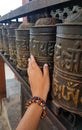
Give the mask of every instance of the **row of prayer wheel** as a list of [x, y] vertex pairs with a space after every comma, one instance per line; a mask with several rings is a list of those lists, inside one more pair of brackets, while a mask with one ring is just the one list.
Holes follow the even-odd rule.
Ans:
[[[68, 111], [78, 114], [82, 117], [82, 28], [81, 30], [82, 24], [80, 23], [60, 23], [61, 21], [54, 18], [40, 18], [32, 27], [32, 24], [28, 24], [24, 26], [24, 24], [20, 24], [18, 28], [17, 29], [18, 24], [13, 30], [11, 25], [10, 29], [8, 26], [7, 28], [6, 26], [7, 33], [7, 37], [4, 31], [5, 27], [1, 29], [0, 30], [0, 51], [4, 51], [4, 55], [10, 55], [10, 59], [14, 62], [18, 69], [22, 71], [26, 71], [28, 64], [27, 62], [31, 52], [34, 56], [36, 60], [36, 61], [42, 70], [42, 68], [44, 63], [48, 63], [49, 67], [50, 75], [52, 90], [52, 98], [54, 102], [57, 107], [60, 107]], [[4, 40], [5, 41], [7, 42], [5, 44]], [[8, 50], [7, 46], [8, 47], [10, 48]], [[2, 34], [1, 32], [2, 29]]]

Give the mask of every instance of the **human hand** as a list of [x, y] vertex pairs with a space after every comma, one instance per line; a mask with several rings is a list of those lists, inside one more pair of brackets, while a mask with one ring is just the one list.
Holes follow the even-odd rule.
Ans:
[[43, 74], [42, 72], [38, 65], [37, 64], [33, 56], [31, 54], [31, 56], [28, 61], [28, 70], [27, 68], [29, 78], [30, 86], [31, 86], [32, 96], [37, 96], [45, 100], [47, 99], [47, 96], [49, 91], [50, 85], [49, 72], [48, 65], [46, 64], [44, 64], [43, 69]]

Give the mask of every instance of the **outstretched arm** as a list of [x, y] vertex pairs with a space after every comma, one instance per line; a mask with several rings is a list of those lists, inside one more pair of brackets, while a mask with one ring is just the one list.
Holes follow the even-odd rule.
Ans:
[[[48, 65], [46, 63], [43, 67], [43, 74], [36, 62], [33, 56], [31, 56], [31, 58], [29, 60], [28, 69], [28, 73], [30, 85], [31, 86], [32, 96], [36, 96], [41, 98], [46, 101], [48, 92], [49, 92], [49, 88], [50, 84], [49, 75]], [[32, 103], [28, 108], [20, 122], [16, 130], [37, 130], [37, 129], [41, 115], [42, 111], [42, 107], [40, 106], [36, 103]]]

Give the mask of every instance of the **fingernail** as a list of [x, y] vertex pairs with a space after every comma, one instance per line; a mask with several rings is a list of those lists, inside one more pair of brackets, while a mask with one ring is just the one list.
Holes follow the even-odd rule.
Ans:
[[44, 64], [45, 67], [49, 65], [48, 64]]
[[31, 53], [31, 58], [34, 59], [33, 55]]
[[30, 61], [30, 58], [28, 58], [28, 61]]

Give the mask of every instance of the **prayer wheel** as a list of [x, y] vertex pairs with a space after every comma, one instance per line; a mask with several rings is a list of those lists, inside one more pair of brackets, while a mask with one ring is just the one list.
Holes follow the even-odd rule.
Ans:
[[8, 59], [9, 55], [9, 49], [8, 36], [7, 30], [9, 27], [9, 25], [5, 25], [2, 27], [2, 31], [3, 43], [3, 50], [4, 54]]
[[35, 58], [37, 62], [41, 69], [42, 69], [43, 65], [46, 63], [48, 64], [50, 69], [50, 73], [52, 74], [53, 68], [53, 62], [54, 48], [56, 37], [55, 38], [56, 32], [56, 28], [53, 24], [52, 26], [48, 25], [50, 26], [39, 26], [31, 27], [30, 30], [30, 53], [33, 54], [33, 55]]
[[12, 23], [11, 23], [9, 28], [7, 30], [8, 36], [9, 50], [10, 59], [15, 65], [17, 61], [16, 54], [16, 39], [15, 41], [16, 37], [15, 34], [15, 29], [18, 28], [18, 27], [20, 23], [14, 22]]
[[52, 80], [53, 66], [53, 62], [54, 48], [56, 37], [56, 28], [55, 24], [59, 22], [61, 22], [61, 20], [54, 18], [40, 18], [40, 19], [36, 21], [35, 26], [30, 28], [30, 53], [33, 54], [37, 62], [41, 69], [42, 69], [43, 66], [46, 62], [49, 66], [50, 73], [50, 77]]
[[23, 74], [26, 74], [27, 73], [26, 69], [27, 71], [28, 59], [30, 57], [29, 46], [29, 28], [28, 27], [33, 25], [30, 23], [26, 23], [28, 24], [21, 24], [18, 29], [15, 30], [16, 38], [16, 43], [17, 57], [17, 68], [23, 72]]
[[82, 28], [81, 30], [82, 24], [80, 23], [65, 23], [63, 24], [57, 24], [56, 44], [55, 46], [54, 57], [54, 67], [53, 80], [53, 84], [52, 89], [53, 87], [53, 93], [54, 103], [58, 106], [69, 111], [80, 115], [81, 117], [82, 115]]

